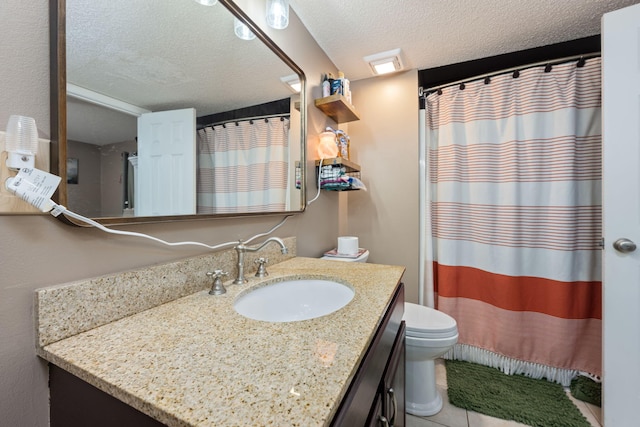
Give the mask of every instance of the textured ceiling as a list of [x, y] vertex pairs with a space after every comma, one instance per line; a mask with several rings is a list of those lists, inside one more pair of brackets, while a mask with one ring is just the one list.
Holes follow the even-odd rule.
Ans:
[[371, 77], [372, 73], [362, 58], [368, 55], [397, 48], [402, 48], [405, 68], [423, 69], [477, 59], [599, 34], [602, 14], [639, 2], [640, 0], [402, 0], [398, 1], [380, 0], [290, 0], [292, 7], [321, 47], [350, 81]]
[[[153, 111], [176, 108], [195, 107], [198, 116], [287, 97], [291, 94], [278, 79], [293, 73], [257, 40], [246, 42], [233, 36], [233, 19], [220, 4], [207, 8], [191, 0], [111, 0], [107, 1], [67, 0], [67, 73], [69, 82]], [[405, 68], [424, 69], [536, 47], [599, 34], [602, 13], [637, 3], [639, 0], [290, 0], [293, 9], [335, 65], [352, 81], [372, 77], [371, 72], [362, 57], [395, 48], [402, 48]], [[68, 119], [69, 138], [99, 144], [131, 138], [135, 133], [135, 122], [129, 116], [108, 122], [95, 114], [98, 110], [83, 103], [70, 101]], [[266, 0], [253, 0], [257, 7]]]

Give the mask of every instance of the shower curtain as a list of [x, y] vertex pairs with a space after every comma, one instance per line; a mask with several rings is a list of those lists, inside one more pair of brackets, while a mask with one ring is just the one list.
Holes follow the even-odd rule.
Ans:
[[594, 377], [601, 376], [601, 130], [600, 57], [549, 66], [536, 67], [445, 88], [426, 97], [426, 130], [430, 230], [427, 243], [433, 255], [433, 287], [437, 296], [437, 308], [455, 318], [459, 329], [459, 342], [446, 357], [477, 362], [499, 368], [508, 373], [520, 373], [568, 385], [579, 372]]
[[278, 212], [286, 210], [289, 148], [289, 118], [281, 117], [274, 117], [265, 119], [244, 120], [206, 127], [198, 131], [198, 168], [197, 191], [197, 212], [216, 214], [227, 213]]

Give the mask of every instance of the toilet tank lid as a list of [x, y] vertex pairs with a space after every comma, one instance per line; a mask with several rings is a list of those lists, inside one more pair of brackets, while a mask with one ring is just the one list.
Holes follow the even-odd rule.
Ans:
[[406, 324], [407, 332], [435, 332], [444, 333], [457, 331], [457, 323], [452, 317], [444, 313], [429, 307], [411, 303], [405, 303], [405, 310], [403, 318]]
[[368, 250], [364, 250], [361, 254], [356, 257], [345, 256], [333, 255], [329, 256], [329, 255], [322, 256], [321, 259], [330, 260], [342, 261], [347, 262], [361, 262], [369, 256], [369, 252]]

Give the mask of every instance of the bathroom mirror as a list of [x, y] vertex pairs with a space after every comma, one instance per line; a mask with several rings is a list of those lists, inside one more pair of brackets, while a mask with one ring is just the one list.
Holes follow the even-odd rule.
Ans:
[[[306, 120], [305, 79], [303, 71], [230, 0], [221, 0], [213, 6], [206, 6], [195, 0], [111, 0], [107, 2], [89, 2], [82, 0], [51, 0], [52, 171], [63, 178], [56, 199], [71, 210], [106, 224], [113, 224], [298, 212], [305, 208], [305, 164]], [[235, 21], [242, 23], [256, 36], [251, 40], [242, 40], [234, 34]], [[301, 86], [300, 92], [293, 91], [286, 80], [297, 80]]]

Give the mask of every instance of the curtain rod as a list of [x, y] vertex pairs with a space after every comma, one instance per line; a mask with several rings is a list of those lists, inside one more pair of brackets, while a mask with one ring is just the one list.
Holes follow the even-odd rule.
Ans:
[[533, 63], [509, 68], [464, 79], [449, 83], [444, 84], [426, 89], [426, 90], [421, 87], [419, 89], [419, 97], [427, 96], [427, 95], [440, 89], [483, 79], [487, 77], [492, 77], [516, 71], [522, 71], [522, 70], [544, 65], [555, 65], [581, 59], [585, 60], [600, 56], [601, 52], [593, 52], [591, 53], [576, 55], [550, 60]]
[[232, 119], [201, 125], [200, 129], [213, 126], [220, 125], [225, 125], [228, 123], [237, 123], [243, 121], [259, 120], [263, 119], [276, 118], [280, 117], [281, 118], [285, 118], [290, 116], [290, 113], [279, 113], [281, 114], [276, 114], [241, 118]]

